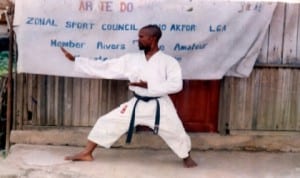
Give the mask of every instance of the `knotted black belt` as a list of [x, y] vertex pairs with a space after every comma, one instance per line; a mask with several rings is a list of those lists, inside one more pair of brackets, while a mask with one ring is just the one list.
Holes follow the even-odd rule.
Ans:
[[154, 134], [158, 134], [160, 118], [160, 105], [158, 99], [159, 97], [150, 97], [137, 95], [136, 93], [133, 93], [134, 95], [137, 99], [134, 104], [131, 116], [131, 120], [130, 122], [128, 131], [127, 136], [126, 143], [130, 143], [131, 141], [134, 130], [135, 114], [135, 110], [138, 103], [141, 100], [145, 102], [147, 102], [151, 100], [156, 100], [157, 105], [156, 108], [155, 119], [155, 123], [153, 132]]

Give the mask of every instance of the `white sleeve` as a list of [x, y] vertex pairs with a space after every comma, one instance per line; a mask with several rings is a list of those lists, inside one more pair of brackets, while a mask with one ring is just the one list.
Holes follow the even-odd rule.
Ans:
[[97, 77], [109, 79], [122, 79], [126, 78], [125, 73], [125, 57], [122, 57], [114, 59], [110, 59], [103, 61], [96, 60], [83, 57], [76, 57], [75, 62], [75, 71], [87, 74], [88, 75], [93, 77]]
[[165, 80], [161, 81], [155, 80], [149, 80], [148, 83], [148, 90], [151, 95], [161, 96], [171, 94], [176, 93], [182, 90], [182, 85], [183, 85], [181, 68], [178, 62], [177, 61], [173, 61], [170, 63], [168, 63], [166, 70], [166, 76]]

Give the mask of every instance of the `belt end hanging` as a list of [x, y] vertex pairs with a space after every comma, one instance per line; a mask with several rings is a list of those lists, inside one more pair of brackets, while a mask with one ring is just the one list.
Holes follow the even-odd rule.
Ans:
[[158, 134], [159, 126], [160, 125], [155, 125], [154, 129], [153, 133], [154, 131], [154, 134]]

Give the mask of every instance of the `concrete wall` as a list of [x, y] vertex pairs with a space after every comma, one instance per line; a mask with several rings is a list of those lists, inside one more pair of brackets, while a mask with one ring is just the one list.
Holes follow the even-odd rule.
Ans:
[[[271, 151], [294, 152], [300, 152], [300, 138], [299, 140], [300, 133], [296, 132], [232, 132], [231, 135], [225, 136], [213, 133], [189, 133], [192, 141], [192, 148], [195, 150], [237, 150], [260, 151]], [[65, 128], [57, 129], [35, 130], [13, 130], [11, 136], [11, 142], [17, 144], [21, 143], [26, 144], [56, 145], [84, 146], [88, 142], [86, 138], [89, 132], [90, 128], [79, 128]], [[167, 149], [169, 149], [165, 143], [159, 136], [155, 135], [151, 132], [138, 132], [133, 135], [132, 143], [128, 145], [125, 144], [126, 135], [123, 135], [112, 147], [133, 148]]]

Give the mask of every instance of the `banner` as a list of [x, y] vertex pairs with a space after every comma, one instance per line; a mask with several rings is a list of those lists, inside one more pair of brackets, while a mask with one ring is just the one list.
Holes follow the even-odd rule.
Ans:
[[261, 48], [276, 5], [274, 2], [239, 2], [221, 1], [163, 0], [114, 0], [108, 1], [94, 0], [16, 0], [14, 25], [17, 36], [18, 50], [18, 72], [79, 77], [83, 77], [74, 71], [72, 63], [66, 60], [59, 47], [64, 47], [74, 55], [88, 57], [98, 60], [108, 60], [122, 55], [129, 52], [138, 52], [137, 41], [139, 28], [149, 24], [158, 24], [162, 30], [163, 35], [159, 45], [161, 50], [177, 59], [182, 67], [184, 79], [219, 79], [226, 75], [242, 77], [247, 77], [251, 72]]

